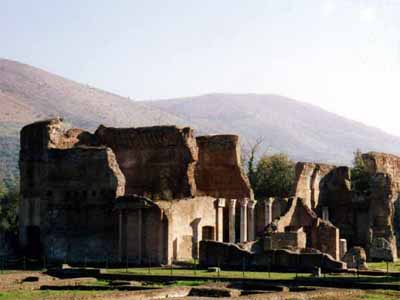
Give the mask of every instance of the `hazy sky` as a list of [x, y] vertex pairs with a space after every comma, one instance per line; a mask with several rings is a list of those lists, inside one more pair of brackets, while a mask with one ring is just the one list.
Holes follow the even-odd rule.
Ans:
[[150, 0], [134, 1], [68, 0], [62, 1], [46, 0], [0, 0], [0, 57], [21, 61], [72, 79], [136, 99], [152, 99], [196, 95], [215, 92], [248, 93], [276, 93], [314, 104], [347, 117], [381, 128], [400, 136], [400, 0], [195, 0]]

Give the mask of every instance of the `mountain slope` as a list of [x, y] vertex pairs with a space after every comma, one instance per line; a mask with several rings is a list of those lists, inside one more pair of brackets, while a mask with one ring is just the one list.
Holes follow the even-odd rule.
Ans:
[[235, 94], [214, 94], [177, 99], [135, 102], [129, 99], [78, 83], [30, 66], [13, 61], [0, 59], [0, 182], [2, 176], [9, 180], [18, 175], [17, 167], [19, 143], [19, 131], [22, 126], [33, 121], [50, 117], [61, 116], [74, 126], [93, 130], [100, 124], [125, 127], [170, 124], [189, 125], [197, 129], [196, 133], [233, 133], [241, 135], [243, 145], [252, 144], [258, 138], [264, 139], [262, 152], [287, 152], [294, 160], [319, 161], [340, 164], [349, 164], [357, 147], [364, 151], [380, 151], [400, 154], [400, 138], [389, 135], [380, 130], [343, 118], [314, 106], [276, 95]]
[[61, 116], [75, 125], [94, 130], [100, 123], [116, 126], [143, 126], [160, 122], [170, 124], [183, 122], [178, 118], [171, 114], [163, 112], [156, 108], [149, 107], [126, 98], [78, 83], [30, 66], [9, 60], [0, 59], [0, 112], [0, 122], [25, 123], [54, 116]]
[[359, 148], [363, 151], [379, 151], [400, 154], [400, 138], [387, 134], [380, 130], [339, 116], [312, 105], [275, 95], [241, 94], [211, 94], [203, 96], [143, 102], [156, 108], [173, 113], [187, 120], [196, 127], [211, 132], [219, 133], [224, 132], [239, 134], [243, 137], [245, 143], [252, 144], [258, 138], [264, 139], [262, 151], [287, 153], [295, 160], [317, 161], [338, 164], [350, 164], [352, 160], [354, 151]]
[[9, 179], [17, 174], [18, 149], [19, 145], [19, 129], [26, 124], [41, 119], [57, 116], [61, 116], [74, 126], [94, 130], [100, 124], [111, 126], [141, 126], [163, 124], [185, 124], [184, 120], [172, 114], [133, 101], [129, 99], [78, 83], [30, 66], [13, 61], [0, 59], [0, 177], [4, 176]]

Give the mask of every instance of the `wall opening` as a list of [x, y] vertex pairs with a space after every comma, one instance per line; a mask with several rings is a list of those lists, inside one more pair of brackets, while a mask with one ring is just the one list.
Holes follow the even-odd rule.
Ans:
[[202, 240], [215, 240], [215, 228], [212, 226], [203, 226], [202, 229]]
[[42, 248], [41, 246], [40, 231], [40, 227], [38, 226], [28, 226], [26, 227], [27, 241], [27, 245], [25, 251], [27, 256], [32, 257], [41, 257]]

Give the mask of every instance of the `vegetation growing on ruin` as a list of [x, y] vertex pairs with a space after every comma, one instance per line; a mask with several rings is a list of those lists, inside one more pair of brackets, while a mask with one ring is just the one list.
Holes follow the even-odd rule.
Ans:
[[371, 186], [371, 177], [367, 170], [363, 159], [362, 158], [362, 154], [361, 150], [358, 149], [354, 154], [353, 164], [353, 168], [351, 170], [351, 178], [352, 190], [359, 193], [363, 194], [367, 193]]

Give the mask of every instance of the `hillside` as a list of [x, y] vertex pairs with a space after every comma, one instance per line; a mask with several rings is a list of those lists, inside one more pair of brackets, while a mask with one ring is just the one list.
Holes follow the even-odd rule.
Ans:
[[123, 97], [72, 81], [36, 68], [10, 60], [0, 59], [0, 177], [8, 177], [17, 174], [17, 167], [19, 140], [19, 129], [24, 125], [33, 121], [50, 117], [61, 116], [74, 126], [94, 130], [100, 124], [112, 126], [142, 126], [160, 124], [184, 124], [183, 120], [171, 114], [163, 112], [156, 108], [144, 105]]
[[146, 104], [177, 115], [187, 120], [196, 127], [209, 132], [221, 133], [222, 132], [240, 134], [243, 138], [244, 144], [252, 144], [256, 139], [263, 138], [263, 149], [259, 152], [283, 152], [289, 154], [294, 160], [316, 161], [337, 164], [351, 164], [353, 153], [357, 148], [363, 151], [379, 151], [400, 154], [400, 138], [392, 136], [380, 130], [339, 116], [312, 105], [275, 95], [241, 94], [210, 94], [203, 96], [145, 102]]
[[263, 138], [263, 148], [260, 152], [287, 152], [294, 160], [319, 161], [338, 164], [350, 164], [354, 151], [358, 148], [368, 152], [372, 150], [400, 154], [400, 138], [389, 135], [380, 130], [338, 116], [311, 105], [276, 95], [236, 94], [213, 94], [186, 98], [136, 102], [126, 98], [75, 82], [28, 65], [0, 58], [0, 177], [6, 177], [6, 182], [19, 175], [17, 168], [19, 143], [19, 131], [22, 126], [33, 121], [50, 117], [61, 116], [74, 126], [93, 130], [100, 124], [111, 126], [138, 126], [172, 124], [189, 125], [197, 129], [197, 133], [233, 133], [241, 135], [243, 145], [251, 145], [257, 138]]

